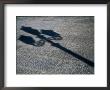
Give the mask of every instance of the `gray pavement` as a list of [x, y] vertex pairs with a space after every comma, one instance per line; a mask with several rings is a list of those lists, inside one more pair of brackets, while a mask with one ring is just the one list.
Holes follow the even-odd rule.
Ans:
[[[16, 38], [17, 50], [16, 54], [17, 58], [16, 59], [16, 74], [94, 74], [94, 66], [91, 66], [88, 62], [89, 61], [93, 63], [94, 63], [94, 17], [87, 16], [83, 17], [77, 16], [68, 16], [62, 17], [64, 16], [58, 17], [59, 16], [53, 17], [55, 16], [43, 17], [39, 17], [17, 17], [16, 20], [17, 24], [16, 28], [17, 34]], [[62, 38], [62, 40], [50, 40], [55, 43], [59, 43], [59, 45], [67, 49], [67, 50], [65, 50], [63, 50], [57, 47], [50, 45], [52, 44], [46, 41], [45, 42], [44, 44], [40, 46], [36, 46], [25, 43], [20, 40], [19, 39], [21, 35], [32, 37], [35, 42], [37, 42], [42, 39], [36, 36], [38, 35], [33, 35], [30, 33], [26, 32], [22, 30], [21, 29], [22, 26], [29, 27], [33, 28], [32, 29], [40, 31], [41, 29], [46, 30], [52, 30], [60, 34]], [[87, 61], [88, 60], [87, 63], [84, 61], [83, 60], [84, 57]], [[67, 52], [68, 49], [71, 53]], [[78, 58], [78, 57], [82, 57], [83, 58]]]

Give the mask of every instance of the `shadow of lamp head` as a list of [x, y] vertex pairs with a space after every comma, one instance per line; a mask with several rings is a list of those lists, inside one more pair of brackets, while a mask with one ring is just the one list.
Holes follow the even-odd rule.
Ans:
[[45, 43], [45, 41], [43, 40], [35, 41], [32, 37], [28, 36], [21, 35], [19, 38], [19, 40], [26, 44], [27, 44], [39, 47], [39, 46], [43, 46]]
[[41, 29], [41, 34], [45, 35], [45, 37], [51, 40], [62, 40], [62, 39], [61, 35], [57, 33], [52, 30], [47, 30]]
[[28, 36], [21, 35], [19, 38], [19, 40], [25, 43], [26, 44], [34, 45], [35, 41], [32, 37]]
[[40, 35], [41, 33], [36, 29], [32, 29], [31, 27], [27, 27], [23, 26], [22, 25], [21, 30], [31, 34], [34, 35]]

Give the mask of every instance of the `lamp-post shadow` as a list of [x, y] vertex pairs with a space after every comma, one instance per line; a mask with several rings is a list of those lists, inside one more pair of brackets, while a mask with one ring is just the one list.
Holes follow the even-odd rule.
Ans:
[[[30, 27], [28, 27], [22, 26], [21, 29], [22, 30], [33, 35], [36, 35], [38, 39], [39, 38], [40, 38], [42, 42], [41, 41], [41, 45], [42, 47], [45, 43], [46, 42], [50, 43], [52, 46], [58, 48], [63, 51], [69, 54], [78, 59], [91, 66], [92, 67], [94, 67], [94, 62], [90, 61], [92, 60], [87, 59], [84, 57], [68, 49], [64, 47], [58, 43], [53, 42], [52, 40], [60, 40], [63, 38], [59, 35], [61, 34], [58, 34], [55, 32], [51, 30], [44, 31], [43, 29], [42, 33], [43, 31], [43, 34], [36, 29], [34, 29]], [[18, 39], [27, 44], [33, 45], [36, 46], [38, 46], [34, 44], [37, 43], [35, 41], [32, 37], [28, 36], [26, 36], [20, 35], [22, 36]], [[46, 37], [45, 34], [51, 36], [51, 39], [50, 37]]]

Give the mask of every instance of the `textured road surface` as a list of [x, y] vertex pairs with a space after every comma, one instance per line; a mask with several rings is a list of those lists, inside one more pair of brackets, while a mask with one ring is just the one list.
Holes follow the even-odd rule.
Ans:
[[16, 40], [17, 46], [17, 50], [16, 55], [17, 53], [16, 64], [16, 74], [94, 74], [94, 66], [91, 66], [73, 55], [70, 54], [58, 48], [51, 45], [50, 43], [46, 42], [45, 43], [43, 46], [39, 46], [39, 47], [31, 45], [24, 43], [18, 39], [22, 35], [23, 35], [32, 37], [35, 41], [39, 41], [40, 39], [35, 36], [37, 35], [33, 35], [29, 33], [22, 31], [21, 28], [23, 26], [32, 28], [40, 31], [41, 29], [48, 30], [52, 30], [60, 34], [63, 38], [62, 40], [52, 40], [53, 42], [58, 43], [62, 46], [83, 57], [94, 63], [94, 17], [78, 17], [80, 16], [72, 17], [60, 17], [56, 16], [58, 17], [18, 17], [16, 18], [17, 26], [16, 25], [17, 33], [17, 42]]

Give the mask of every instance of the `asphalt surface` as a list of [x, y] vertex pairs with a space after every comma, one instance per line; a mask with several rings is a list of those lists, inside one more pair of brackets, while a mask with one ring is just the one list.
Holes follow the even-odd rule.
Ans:
[[[19, 17], [19, 15], [16, 19], [16, 32], [17, 30], [16, 39], [17, 48], [16, 57], [17, 55], [16, 62], [16, 74], [94, 74], [94, 49], [94, 17], [86, 16], [85, 17], [79, 16], [65, 16], [67, 17], [62, 16], [58, 17], [59, 16], [43, 17]], [[60, 40], [50, 40], [50, 41], [42, 39], [42, 37], [26, 31], [28, 29], [32, 31], [32, 30], [41, 32], [40, 31], [43, 29], [44, 30], [52, 30], [60, 35], [63, 38]], [[22, 39], [20, 39], [21, 36], [25, 36], [23, 40], [24, 40], [25, 38], [25, 42], [22, 41]], [[25, 31], [23, 31], [21, 27], [25, 27]], [[45, 35], [44, 35], [45, 38], [49, 37]], [[35, 42], [35, 44], [34, 45], [31, 43]], [[52, 45], [52, 43], [54, 44], [56, 45]]]

